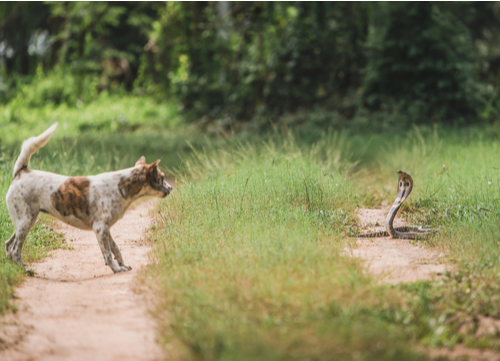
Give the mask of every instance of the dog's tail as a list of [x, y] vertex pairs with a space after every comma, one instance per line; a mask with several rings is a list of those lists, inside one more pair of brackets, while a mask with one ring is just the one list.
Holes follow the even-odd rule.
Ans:
[[20, 170], [28, 167], [31, 156], [40, 148], [44, 146], [49, 140], [52, 134], [55, 130], [58, 124], [59, 123], [55, 123], [48, 129], [40, 135], [36, 137], [32, 137], [26, 140], [22, 143], [21, 152], [15, 164], [13, 173], [14, 178]]

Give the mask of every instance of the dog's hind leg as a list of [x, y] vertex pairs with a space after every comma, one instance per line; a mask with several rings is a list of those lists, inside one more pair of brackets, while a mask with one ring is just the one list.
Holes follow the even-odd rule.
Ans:
[[132, 267], [125, 264], [118, 246], [111, 236], [111, 234], [109, 238], [111, 250], [115, 257], [115, 260], [118, 262], [119, 266], [127, 267], [130, 271], [132, 268]]
[[39, 213], [38, 209], [34, 208], [27, 203], [20, 192], [12, 191], [12, 186], [9, 190], [6, 198], [8, 210], [15, 229], [14, 235], [6, 243], [6, 248], [7, 256], [20, 265], [24, 267], [24, 265], [21, 257], [21, 253], [24, 242], [29, 232], [35, 223]]
[[[127, 271], [131, 269], [129, 266], [120, 266], [113, 260], [113, 256], [111, 250], [111, 245], [115, 243], [112, 239], [108, 226], [102, 222], [95, 222], [93, 226], [94, 233], [95, 233], [99, 243], [104, 258], [105, 264], [109, 266], [113, 271], [115, 273]], [[121, 253], [120, 256], [121, 259]]]
[[10, 249], [12, 245], [15, 238], [16, 233], [14, 232], [12, 236], [5, 242], [5, 247], [7, 256], [10, 257], [11, 257], [11, 253]]
[[14, 261], [26, 269], [22, 260], [21, 254], [24, 243], [27, 236], [30, 231], [34, 225], [38, 216], [38, 211], [37, 213], [31, 214], [26, 218], [15, 222], [15, 234], [14, 239], [8, 241], [9, 245], [5, 247], [9, 247], [8, 254]]

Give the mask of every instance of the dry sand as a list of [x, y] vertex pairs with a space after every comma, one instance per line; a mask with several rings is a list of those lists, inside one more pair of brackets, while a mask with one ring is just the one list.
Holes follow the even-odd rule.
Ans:
[[[382, 237], [380, 238], [358, 238], [356, 241], [356, 246], [348, 250], [352, 256], [363, 258], [366, 262], [368, 271], [373, 274], [380, 275], [380, 281], [393, 283], [402, 282], [410, 282], [438, 277], [443, 274], [447, 266], [444, 262], [444, 254], [434, 249], [430, 249], [422, 245], [418, 242], [408, 240], [392, 239], [389, 237]], [[390, 207], [385, 206], [378, 209], [359, 209], [357, 213], [363, 232], [369, 232], [383, 230], [385, 229], [383, 225]], [[399, 226], [406, 224], [400, 217], [396, 217], [394, 226]]]

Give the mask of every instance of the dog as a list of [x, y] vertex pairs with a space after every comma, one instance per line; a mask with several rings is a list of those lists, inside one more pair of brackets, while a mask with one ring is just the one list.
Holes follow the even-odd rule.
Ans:
[[[6, 196], [8, 210], [16, 231], [5, 244], [7, 256], [24, 268], [21, 256], [22, 248], [27, 235], [35, 223], [40, 212], [47, 213], [72, 226], [85, 230], [93, 230], [96, 236], [104, 258], [104, 262], [116, 273], [131, 270], [130, 266], [126, 265], [118, 247], [110, 233], [110, 228], [120, 219], [131, 204], [140, 197], [149, 196], [164, 198], [172, 191], [172, 187], [165, 181], [164, 174], [159, 168], [160, 159], [148, 165], [143, 155], [132, 168], [90, 176], [70, 177], [43, 171], [28, 169], [30, 158], [37, 150], [46, 144], [57, 127], [57, 122], [40, 135], [23, 141], [20, 154], [13, 169], [13, 179]], [[113, 260], [112, 253], [118, 263]]]

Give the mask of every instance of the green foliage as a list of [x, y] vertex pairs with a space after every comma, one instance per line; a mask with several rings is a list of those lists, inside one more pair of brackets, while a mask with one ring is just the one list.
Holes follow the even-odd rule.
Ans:
[[473, 55], [473, 42], [468, 30], [451, 11], [432, 3], [389, 3], [377, 9], [376, 18], [377, 25], [370, 36], [368, 45], [370, 49], [366, 70], [364, 99], [369, 108], [383, 109], [406, 113], [414, 123], [419, 123], [444, 121], [457, 124], [468, 120], [476, 108], [474, 92]]
[[[364, 42], [367, 11], [367, 7], [361, 4], [289, 3], [274, 3], [242, 4], [226, 14], [221, 14], [218, 4], [205, 5], [191, 3], [167, 4], [154, 41], [164, 52], [160, 58], [165, 59], [170, 55], [168, 66], [171, 89], [181, 101], [191, 116], [221, 119], [223, 127], [237, 120], [248, 120], [260, 115], [279, 114], [318, 104], [328, 104], [332, 107], [340, 106], [345, 94], [360, 84], [360, 74], [355, 68], [363, 66], [364, 60], [361, 49], [354, 45]], [[180, 21], [192, 22], [198, 18], [197, 27], [182, 27]]]
[[[137, 69], [143, 46], [147, 41], [147, 34], [151, 29], [150, 25], [156, 4], [125, 3], [115, 4], [100, 2], [50, 2], [51, 14], [57, 24], [53, 39], [55, 43], [53, 48], [62, 63], [69, 63], [76, 73], [82, 74], [89, 70], [104, 69], [103, 76], [120, 75], [125, 82], [131, 83], [133, 74]], [[109, 69], [110, 66], [117, 66], [113, 69]], [[115, 60], [121, 60], [114, 64]], [[107, 86], [103, 82], [102, 87]]]
[[263, 33], [259, 36], [267, 38], [265, 47], [270, 52], [264, 56], [266, 67], [262, 69], [263, 81], [263, 99], [258, 100], [264, 102], [269, 110], [275, 112], [294, 111], [300, 108], [309, 108], [316, 104], [326, 104], [331, 108], [342, 108], [342, 111], [351, 111], [352, 104], [341, 104], [342, 98], [348, 103], [346, 95], [360, 85], [361, 75], [358, 69], [364, 66], [365, 60], [361, 49], [355, 45], [366, 41], [368, 5], [360, 3], [343, 3], [329, 4], [321, 2], [312, 4], [300, 3], [277, 5], [274, 10], [274, 26], [264, 32], [272, 34], [268, 39]]
[[33, 40], [41, 35], [43, 31], [49, 27], [48, 20], [50, 16], [50, 11], [48, 6], [41, 2], [36, 3], [18, 2], [0, 3], [0, 19], [2, 19], [0, 27], [0, 56], [3, 61], [3, 70], [8, 74], [19, 74], [23, 76], [33, 74], [39, 61], [40, 49], [29, 49], [33, 45]]
[[[165, 59], [172, 54], [168, 62], [156, 61], [156, 69], [164, 68], [169, 74], [170, 88], [182, 102], [191, 117], [217, 121], [219, 126], [226, 127], [242, 120], [253, 120], [260, 125], [276, 121], [273, 116], [313, 107], [335, 110], [345, 119], [359, 118], [372, 111], [383, 113], [380, 119], [395, 116], [397, 122], [428, 123], [444, 122], [457, 124], [473, 121], [478, 112], [487, 120], [495, 111], [493, 87], [477, 96], [478, 90], [485, 87], [478, 79], [482, 72], [480, 64], [486, 60], [474, 45], [479, 44], [489, 49], [494, 45], [482, 42], [483, 36], [477, 31], [479, 14], [488, 13], [487, 6], [447, 5], [435, 3], [417, 4], [265, 3], [236, 6], [223, 16], [220, 4], [183, 4], [167, 5], [154, 36], [159, 49], [166, 49], [158, 59]], [[194, 22], [198, 27], [183, 26], [181, 21]]]
[[[117, 139], [125, 133], [135, 130], [154, 132], [159, 136], [159, 132], [172, 132], [181, 123], [175, 104], [169, 103], [160, 103], [149, 97], [120, 96], [101, 94], [96, 100], [87, 102], [84, 97], [76, 99], [72, 98], [73, 94], [68, 95], [73, 100], [58, 105], [48, 99], [53, 96], [60, 96], [49, 92], [43, 92], [47, 89], [54, 90], [55, 86], [43, 87], [49, 82], [49, 78], [43, 78], [42, 82], [27, 86], [22, 91], [23, 96], [19, 95], [7, 105], [0, 108], [0, 126], [4, 130], [0, 136], [0, 141], [9, 144], [21, 141], [29, 137], [40, 133], [56, 122], [60, 123], [55, 137], [71, 137], [96, 131], [113, 132], [110, 136]], [[56, 77], [56, 84], [60, 78]], [[65, 87], [60, 87], [63, 92]]]
[[[60, 2], [43, 4], [2, 5], [0, 12], [5, 17], [0, 30], [0, 56], [3, 60], [0, 99], [4, 102], [29, 92], [24, 85], [32, 83], [39, 96], [27, 96], [31, 105], [46, 101], [71, 105], [80, 99], [85, 102], [93, 101], [99, 93], [120, 94], [127, 92], [152, 95], [159, 100], [172, 95], [179, 101], [189, 120], [204, 120], [199, 124], [212, 125], [224, 130], [237, 128], [246, 121], [252, 129], [261, 129], [281, 122], [281, 116], [312, 110], [335, 113], [335, 123], [326, 118], [321, 127], [334, 125], [339, 118], [344, 124], [368, 119], [376, 125], [391, 126], [413, 123], [471, 123], [479, 120], [494, 121], [499, 114], [500, 104], [497, 99], [500, 75], [498, 41], [500, 37], [500, 7], [494, 3], [395, 3], [249, 2], [245, 3], [217, 2], [117, 3]], [[18, 23], [27, 24], [19, 34]]]
[[66, 69], [58, 68], [45, 75], [40, 65], [37, 74], [29, 84], [18, 84], [15, 95], [7, 107], [16, 108], [26, 107], [35, 108], [51, 107], [63, 104], [72, 107], [77, 106], [78, 102], [89, 102], [96, 99], [98, 95], [98, 79], [94, 77], [78, 75]]
[[[4, 101], [11, 99], [18, 85], [34, 82], [41, 86], [46, 85], [44, 90], [50, 101], [58, 102], [73, 102], [77, 99], [88, 101], [90, 95], [94, 100], [96, 93], [103, 91], [114, 92], [125, 89], [132, 90], [135, 81], [139, 74], [140, 64], [144, 57], [143, 48], [147, 41], [153, 19], [156, 15], [156, 3], [126, 3], [119, 4], [83, 2], [50, 2], [46, 4], [23, 4], [16, 6], [3, 5], [5, 16], [0, 31], [2, 43], [0, 47], [0, 56], [3, 60], [2, 72], [5, 77], [0, 93], [0, 99]], [[50, 79], [46, 82], [39, 79], [42, 67]], [[142, 86], [141, 82], [136, 82], [135, 90], [140, 93]], [[20, 26], [19, 22], [30, 22], [29, 26]], [[22, 66], [23, 71], [17, 70], [15, 66]], [[66, 78], [68, 87], [63, 87]], [[20, 33], [19, 28], [25, 29]]]

